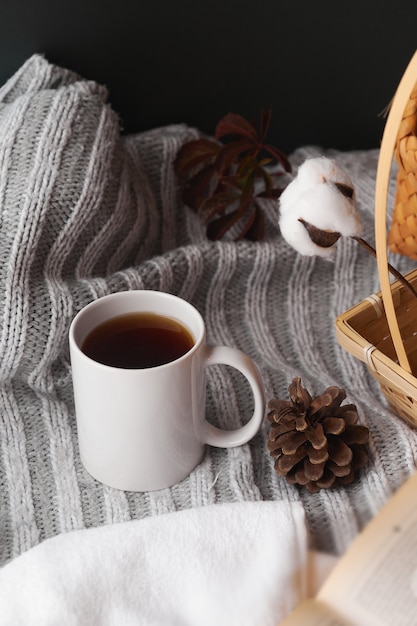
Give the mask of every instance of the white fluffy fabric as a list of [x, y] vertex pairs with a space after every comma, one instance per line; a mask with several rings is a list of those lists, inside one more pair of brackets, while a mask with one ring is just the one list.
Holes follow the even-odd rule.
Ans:
[[13, 561], [0, 571], [0, 626], [44, 626], [48, 624], [87, 626], [174, 625], [189, 626], [276, 626], [293, 607], [324, 579], [334, 562], [323, 555], [307, 552], [307, 539], [303, 508], [300, 502], [255, 502], [216, 505], [163, 515], [156, 518], [68, 533], [46, 541]]
[[354, 195], [350, 199], [340, 192], [335, 183], [344, 184], [354, 189], [354, 185], [348, 175], [335, 161], [325, 157], [319, 157], [306, 160], [299, 168], [297, 176], [287, 187], [282, 194], [280, 200], [280, 226], [281, 232], [286, 241], [296, 250], [304, 255], [330, 257], [334, 255], [335, 245], [328, 248], [318, 246], [312, 241], [306, 229], [300, 220], [301, 219], [324, 231], [331, 232], [337, 232], [344, 236], [358, 235], [361, 229], [359, 216]]

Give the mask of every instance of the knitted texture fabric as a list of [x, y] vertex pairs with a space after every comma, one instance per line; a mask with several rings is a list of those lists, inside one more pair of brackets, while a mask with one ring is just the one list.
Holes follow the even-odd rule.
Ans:
[[[334, 262], [298, 255], [279, 236], [277, 203], [264, 201], [268, 235], [263, 242], [208, 242], [200, 219], [180, 202], [172, 162], [182, 142], [197, 137], [197, 131], [180, 124], [128, 136], [121, 135], [118, 118], [107, 102], [106, 89], [34, 55], [0, 90], [0, 565], [47, 538], [68, 531], [136, 519], [220, 502], [296, 499], [304, 504], [313, 546], [339, 554], [417, 465], [417, 434], [387, 409], [377, 384], [362, 365], [338, 346], [333, 326], [337, 315], [379, 289], [376, 262], [349, 239], [339, 241]], [[352, 485], [312, 495], [278, 477], [266, 447], [269, 425], [266, 421], [252, 442], [234, 449], [207, 448], [204, 459], [185, 481], [169, 489], [147, 493], [122, 492], [102, 485], [89, 476], [79, 460], [68, 346], [68, 328], [73, 317], [85, 304], [107, 293], [138, 288], [162, 290], [181, 296], [196, 306], [206, 321], [209, 343], [236, 346], [253, 358], [261, 370], [268, 398], [287, 397], [288, 384], [298, 375], [313, 396], [332, 384], [346, 389], [349, 401], [357, 405], [361, 422], [370, 428], [370, 463]], [[211, 366], [207, 371], [207, 416], [216, 425], [230, 429], [241, 425], [252, 412], [252, 394], [240, 376], [225, 366]], [[378, 150], [346, 153], [328, 152], [353, 178], [364, 225], [364, 237], [373, 240], [373, 193]], [[319, 148], [305, 147], [290, 156], [295, 169], [306, 157], [323, 155]], [[400, 272], [409, 269], [409, 259], [394, 260]]]

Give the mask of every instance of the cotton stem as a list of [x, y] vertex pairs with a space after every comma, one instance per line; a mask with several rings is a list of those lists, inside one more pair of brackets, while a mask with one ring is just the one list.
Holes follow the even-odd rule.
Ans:
[[[406, 288], [417, 298], [417, 292], [414, 288], [400, 272], [390, 264], [388, 262], [388, 268], [391, 274]], [[374, 247], [373, 247], [366, 241], [362, 237], [352, 236], [352, 238], [356, 241], [366, 250], [370, 253], [376, 258], [376, 251]]]

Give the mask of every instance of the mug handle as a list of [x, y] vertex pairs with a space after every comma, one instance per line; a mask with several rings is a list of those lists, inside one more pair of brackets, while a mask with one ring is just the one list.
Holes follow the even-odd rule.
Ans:
[[221, 429], [211, 424], [205, 420], [203, 427], [202, 438], [203, 442], [213, 446], [225, 448], [235, 447], [246, 443], [256, 435], [262, 423], [264, 417], [266, 404], [264, 387], [260, 373], [254, 362], [245, 354], [239, 350], [226, 346], [205, 346], [205, 367], [215, 364], [222, 364], [232, 366], [243, 374], [250, 384], [254, 398], [254, 408], [253, 415], [247, 423], [238, 429], [228, 430]]

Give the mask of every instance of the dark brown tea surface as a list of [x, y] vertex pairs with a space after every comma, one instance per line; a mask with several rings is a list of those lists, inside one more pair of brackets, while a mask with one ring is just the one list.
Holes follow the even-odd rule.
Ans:
[[194, 344], [193, 336], [183, 325], [174, 319], [147, 312], [136, 312], [118, 316], [108, 320], [98, 326], [88, 334], [82, 345], [83, 352], [95, 361], [114, 367], [129, 369], [139, 369], [155, 367], [175, 360], [189, 351]]

